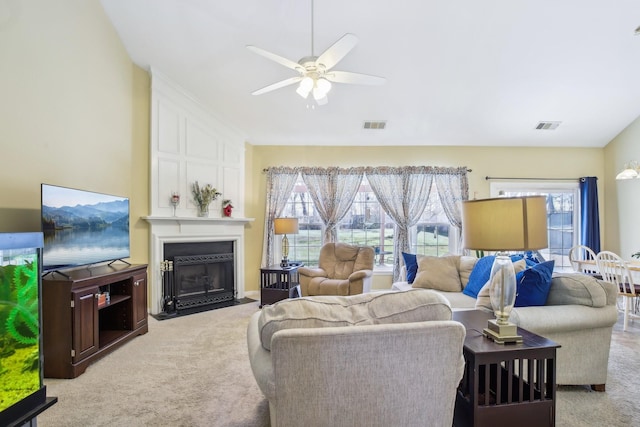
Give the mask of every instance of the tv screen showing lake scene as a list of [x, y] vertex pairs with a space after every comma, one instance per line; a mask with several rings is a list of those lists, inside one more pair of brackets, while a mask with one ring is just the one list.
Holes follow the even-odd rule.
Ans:
[[43, 270], [47, 271], [126, 258], [130, 256], [129, 215], [129, 198], [45, 184], [42, 184], [42, 229], [44, 237]]

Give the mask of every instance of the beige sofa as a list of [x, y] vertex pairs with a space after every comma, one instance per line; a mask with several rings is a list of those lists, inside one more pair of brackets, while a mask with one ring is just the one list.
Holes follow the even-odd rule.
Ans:
[[[612, 329], [618, 318], [618, 312], [616, 308], [617, 288], [611, 283], [599, 280], [587, 275], [575, 273], [554, 273], [551, 282], [550, 292], [545, 306], [519, 307], [514, 308], [510, 316], [512, 322], [523, 328], [552, 340], [561, 345], [557, 352], [557, 383], [564, 385], [590, 385], [594, 390], [605, 391]], [[454, 256], [447, 262], [453, 262], [457, 267], [459, 282], [459, 291], [452, 291], [450, 284], [443, 288], [449, 291], [438, 290], [450, 303], [453, 310], [468, 309], [476, 309], [491, 310], [487, 287], [481, 290], [477, 299], [462, 293], [475, 263], [472, 257]], [[407, 290], [413, 287], [405, 281], [392, 284], [392, 290]], [[436, 267], [432, 275], [424, 268], [422, 274], [431, 275], [429, 282], [438, 284], [439, 280], [433, 274], [439, 274]], [[451, 275], [446, 280], [450, 283]]]
[[434, 292], [426, 290], [411, 290], [406, 292], [387, 292], [345, 296], [321, 296], [284, 300], [256, 312], [249, 321], [247, 337], [250, 364], [259, 387], [268, 400], [272, 427], [281, 426], [438, 426], [452, 426], [456, 389], [462, 377], [464, 366], [462, 352], [465, 330], [461, 323], [451, 321], [451, 308], [446, 299]]

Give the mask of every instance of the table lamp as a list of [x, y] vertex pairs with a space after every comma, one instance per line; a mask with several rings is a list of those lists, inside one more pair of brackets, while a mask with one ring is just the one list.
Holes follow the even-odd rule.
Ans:
[[282, 255], [283, 257], [281, 263], [280, 262], [281, 267], [285, 267], [289, 266], [288, 256], [289, 250], [289, 242], [286, 234], [298, 234], [298, 218], [275, 218], [274, 221], [274, 233], [277, 235], [283, 235], [282, 242]]
[[462, 223], [463, 247], [467, 249], [497, 252], [491, 271], [489, 280], [491, 304], [497, 319], [491, 319], [483, 332], [485, 336], [500, 344], [522, 342], [522, 337], [517, 334], [517, 326], [507, 321], [515, 302], [517, 286], [513, 264], [506, 251], [527, 251], [547, 248], [547, 217], [545, 196], [524, 196], [526, 197], [497, 198], [463, 201], [462, 208]]

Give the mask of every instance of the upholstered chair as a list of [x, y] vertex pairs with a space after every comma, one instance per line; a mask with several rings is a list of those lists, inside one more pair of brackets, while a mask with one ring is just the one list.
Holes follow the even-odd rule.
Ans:
[[325, 295], [354, 295], [369, 292], [371, 288], [374, 260], [374, 251], [372, 247], [350, 245], [343, 243], [327, 243], [321, 249], [319, 256], [319, 266], [315, 268], [301, 267], [298, 271], [302, 296]]

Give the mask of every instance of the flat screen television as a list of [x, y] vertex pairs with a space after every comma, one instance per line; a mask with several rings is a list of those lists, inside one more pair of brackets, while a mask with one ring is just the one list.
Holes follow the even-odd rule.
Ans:
[[43, 271], [47, 272], [117, 260], [130, 257], [129, 210], [129, 199], [124, 197], [46, 184], [41, 184], [41, 209], [42, 231], [44, 236]]

